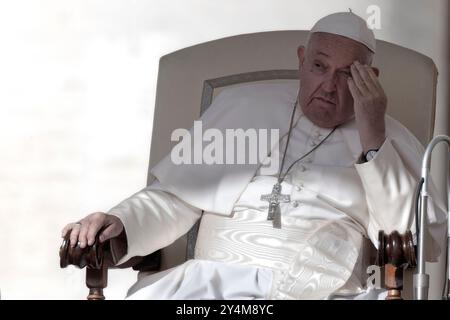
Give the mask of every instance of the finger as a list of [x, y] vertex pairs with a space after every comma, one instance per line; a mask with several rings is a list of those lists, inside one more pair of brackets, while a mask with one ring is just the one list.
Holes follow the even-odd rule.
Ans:
[[72, 230], [72, 229], [74, 225], [74, 223], [70, 223], [68, 224], [62, 229], [61, 234], [61, 235], [63, 239], [66, 235], [68, 231]]
[[382, 87], [378, 77], [375, 73], [371, 67], [367, 66], [367, 71], [372, 80], [374, 84], [377, 88], [378, 90], [384, 92], [384, 89]]
[[85, 248], [87, 244], [87, 234], [90, 224], [89, 222], [84, 222], [81, 226], [78, 238], [79, 243], [81, 248]]
[[361, 94], [359, 90], [356, 86], [353, 79], [352, 78], [348, 78], [347, 81], [350, 92], [354, 100], [357, 100], [361, 98]]
[[71, 247], [75, 247], [76, 243], [77, 244], [81, 226], [80, 224], [74, 224], [72, 230], [70, 234], [70, 243]]
[[89, 228], [87, 234], [87, 243], [90, 247], [91, 246], [94, 244], [95, 240], [95, 238], [98, 232], [103, 226], [103, 221], [97, 221], [99, 220], [92, 222], [89, 226]]
[[109, 225], [100, 233], [99, 238], [100, 242], [103, 242], [115, 236], [117, 236], [118, 231], [118, 227], [116, 223], [115, 225], [114, 223]]
[[355, 65], [358, 72], [363, 82], [366, 87], [372, 94], [376, 94], [378, 91], [378, 89], [375, 84], [373, 80], [370, 76], [368, 72], [368, 66], [364, 65], [362, 65], [358, 62], [355, 62]]
[[350, 68], [351, 74], [352, 74], [352, 78], [355, 84], [362, 96], [366, 96], [369, 95], [369, 91], [362, 78], [360, 74], [355, 65], [356, 64], [352, 64]]

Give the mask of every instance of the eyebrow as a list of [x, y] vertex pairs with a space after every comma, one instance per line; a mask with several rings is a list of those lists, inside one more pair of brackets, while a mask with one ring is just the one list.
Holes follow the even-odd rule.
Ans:
[[[342, 67], [338, 69], [339, 71], [350, 72], [350, 65], [344, 67]], [[322, 51], [316, 51], [317, 56], [318, 55], [322, 55], [329, 58], [330, 57], [331, 57], [330, 55]]]
[[331, 56], [321, 51], [317, 51], [318, 56], [319, 55], [323, 55], [327, 57], [329, 57]]

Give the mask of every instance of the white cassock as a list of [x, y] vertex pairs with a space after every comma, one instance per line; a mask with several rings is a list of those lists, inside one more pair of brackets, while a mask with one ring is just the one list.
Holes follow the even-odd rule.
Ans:
[[[195, 251], [195, 258], [177, 267], [142, 278], [129, 290], [129, 299], [318, 299], [343, 296], [355, 296], [365, 292], [365, 269], [367, 265], [363, 252], [364, 242], [368, 238], [377, 247], [378, 230], [404, 232], [409, 229], [415, 232], [413, 197], [419, 175], [423, 148], [413, 135], [398, 122], [386, 116], [387, 138], [374, 159], [366, 163], [358, 163], [362, 150], [357, 129], [353, 120], [337, 129], [317, 150], [294, 166], [282, 184], [282, 194], [290, 194], [290, 202], [281, 204], [282, 229], [275, 229], [267, 219], [268, 201], [261, 201], [261, 195], [270, 194], [276, 181], [276, 175], [264, 175], [259, 165], [174, 165], [169, 155], [150, 171], [158, 180], [109, 211], [124, 223], [128, 241], [128, 251], [119, 264], [134, 256], [144, 256], [168, 245], [187, 232], [201, 216], [201, 221]], [[225, 90], [219, 95], [202, 118], [204, 128], [216, 128], [222, 131], [228, 128], [276, 128], [280, 130], [281, 143], [272, 152], [271, 157], [280, 157], [278, 150], [284, 151], [290, 115], [297, 93], [296, 85], [278, 85], [258, 84]], [[331, 130], [315, 126], [300, 111], [290, 141], [284, 171], [292, 163], [319, 143]], [[445, 214], [435, 192], [434, 203], [430, 203], [429, 225], [432, 242], [429, 260], [436, 259], [440, 249], [437, 243], [444, 243], [445, 231]]]

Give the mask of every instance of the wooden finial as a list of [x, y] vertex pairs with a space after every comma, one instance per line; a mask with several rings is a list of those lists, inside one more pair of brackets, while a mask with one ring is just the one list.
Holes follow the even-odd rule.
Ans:
[[414, 245], [411, 232], [409, 231], [402, 235], [397, 231], [393, 231], [391, 234], [387, 235], [383, 231], [379, 231], [378, 246], [377, 265], [385, 268], [385, 286], [388, 291], [388, 294], [385, 300], [398, 300], [403, 299], [401, 295], [403, 288], [403, 274], [405, 269], [409, 267], [415, 267], [417, 263]]

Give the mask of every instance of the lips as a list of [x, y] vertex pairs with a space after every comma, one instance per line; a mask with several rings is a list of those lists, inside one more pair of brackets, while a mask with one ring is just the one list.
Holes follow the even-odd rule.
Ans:
[[315, 97], [314, 99], [330, 104], [334, 105], [337, 104], [333, 101], [320, 97]]

